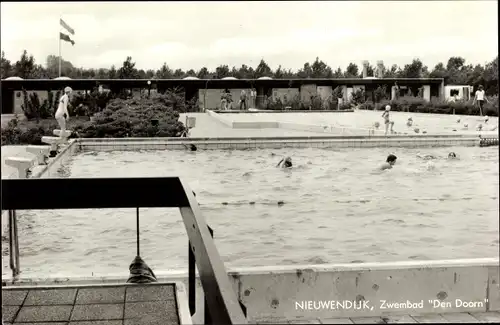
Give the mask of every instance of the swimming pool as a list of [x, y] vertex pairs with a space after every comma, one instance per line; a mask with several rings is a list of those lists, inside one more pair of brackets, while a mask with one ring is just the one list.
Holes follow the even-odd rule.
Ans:
[[[60, 177], [93, 177], [178, 176], [185, 178], [195, 192], [208, 223], [214, 229], [217, 247], [227, 266], [245, 266], [336, 263], [359, 261], [396, 261], [412, 259], [446, 259], [496, 256], [498, 252], [498, 148], [457, 148], [406, 149], [402, 148], [351, 149], [212, 150], [195, 152], [177, 151], [123, 151], [82, 153], [72, 157], [68, 165], [59, 171]], [[20, 250], [24, 277], [64, 274], [87, 276], [120, 272], [127, 268], [135, 255], [135, 209], [114, 209], [110, 210], [67, 210], [19, 212]], [[187, 265], [187, 239], [180, 214], [177, 209], [141, 209], [141, 254], [154, 270], [184, 269]], [[455, 151], [461, 160], [436, 159], [433, 169], [427, 169], [427, 163], [416, 157], [419, 153], [445, 157], [448, 151]], [[386, 172], [373, 171], [389, 153], [397, 154], [398, 162], [394, 169]], [[295, 166], [291, 171], [274, 167], [283, 155], [292, 155]]]

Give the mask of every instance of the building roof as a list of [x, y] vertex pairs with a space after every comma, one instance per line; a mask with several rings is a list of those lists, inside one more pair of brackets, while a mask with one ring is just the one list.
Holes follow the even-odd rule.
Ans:
[[355, 78], [327, 79], [323, 78], [314, 79], [309, 79], [200, 79], [75, 79], [65, 80], [47, 79], [1, 80], [1, 86], [2, 90], [18, 90], [22, 89], [31, 90], [43, 90], [58, 89], [69, 86], [75, 89], [91, 89], [100, 85], [103, 85], [110, 88], [149, 88], [148, 81], [151, 81], [151, 86], [159, 88], [172, 88], [178, 86], [187, 88], [210, 89], [233, 88], [267, 87], [272, 88], [296, 88], [308, 84], [315, 84], [319, 86], [358, 85], [383, 85], [392, 86], [396, 81], [401, 85], [407, 85], [442, 84], [443, 78], [389, 78], [371, 79]]

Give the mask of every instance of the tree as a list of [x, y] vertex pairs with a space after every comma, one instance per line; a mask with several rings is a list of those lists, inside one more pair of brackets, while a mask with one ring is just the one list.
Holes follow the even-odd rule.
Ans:
[[240, 71], [234, 66], [233, 66], [229, 74], [230, 74], [230, 76], [240, 79], [241, 77]]
[[155, 76], [155, 71], [151, 69], [148, 69], [146, 72], [146, 78], [149, 79], [153, 79]]
[[173, 74], [173, 72], [165, 62], [160, 69], [156, 73], [156, 77], [159, 79], [167, 79], [172, 78]]
[[108, 77], [108, 73], [109, 73], [108, 69], [100, 68], [99, 68], [96, 73], [96, 78], [99, 79], [107, 79]]
[[[367, 77], [373, 77], [375, 72], [375, 70], [373, 66], [369, 63], [368, 62], [367, 71]], [[360, 78], [363, 78], [363, 71], [361, 71], [359, 75]]]
[[345, 74], [344, 75], [345, 78], [357, 78], [359, 75], [359, 70], [357, 65], [353, 63], [351, 63], [347, 66]]
[[110, 70], [109, 69], [108, 78], [111, 79], [116, 79], [118, 75], [117, 71], [114, 65], [113, 64]]
[[243, 64], [242, 65], [239, 69], [239, 74], [242, 79], [253, 79], [254, 77], [254, 72], [253, 68], [246, 66], [248, 65]]
[[447, 78], [447, 71], [442, 62], [439, 62], [430, 73], [430, 77], [433, 78]]
[[14, 75], [18, 77], [20, 77], [24, 79], [30, 79], [32, 76], [35, 69], [35, 61], [33, 55], [28, 55], [27, 51], [25, 50], [24, 50], [19, 61], [16, 62], [14, 66]]
[[385, 71], [384, 76], [386, 78], [395, 78], [399, 77], [402, 73], [402, 70], [395, 64], [391, 66], [391, 68]]
[[406, 78], [422, 78], [423, 76], [427, 71], [427, 67], [423, 65], [423, 63], [419, 60], [421, 59], [415, 58], [417, 59], [413, 59], [412, 63], [410, 64], [405, 65], [404, 69], [402, 70], [401, 77]]
[[202, 67], [196, 74], [197, 77], [201, 79], [208, 79], [209, 76], [209, 72], [207, 68], [206, 67]]
[[184, 71], [181, 69], [176, 69], [174, 72], [173, 77], [177, 79], [183, 78], [185, 75]]
[[216, 78], [221, 79], [229, 76], [230, 73], [228, 65], [219, 65], [221, 66], [217, 67], [215, 72], [216, 74]]
[[258, 66], [256, 67], [255, 72], [255, 78], [266, 77], [272, 77], [273, 75], [273, 73], [271, 69], [267, 63], [262, 59], [261, 60]]
[[303, 68], [298, 70], [297, 76], [300, 78], [304, 78], [304, 79], [312, 77], [313, 71], [311, 66], [309, 62], [306, 62], [303, 67]]
[[446, 69], [449, 70], [456, 69], [454, 70], [459, 70], [463, 67], [465, 63], [465, 59], [461, 57], [450, 57], [447, 64]]
[[13, 70], [10, 60], [6, 59], [4, 50], [1, 52], [0, 69], [0, 78], [3, 79], [7, 78], [11, 76], [12, 76]]
[[298, 76], [290, 69], [286, 69], [288, 70], [283, 70], [283, 78], [287, 78], [288, 80], [288, 78], [293, 79], [291, 78], [295, 78]]
[[485, 72], [484, 67], [479, 64], [474, 67], [470, 69], [469, 68], [467, 79], [467, 85], [472, 85], [476, 87], [480, 85], [485, 83], [484, 81]]
[[494, 60], [487, 64], [486, 63], [485, 69], [484, 78], [485, 86], [484, 84], [486, 94], [489, 95], [498, 94], [499, 89], [498, 88], [498, 55]]
[[282, 79], [284, 77], [284, 73], [283, 73], [281, 65], [279, 65], [278, 69], [275, 70], [274, 74], [274, 78], [278, 79]]
[[324, 62], [320, 60], [319, 61], [319, 57], [316, 57], [316, 58], [312, 65], [311, 64], [312, 76], [314, 78], [332, 78], [333, 74], [333, 72], [331, 68]]
[[138, 70], [138, 78], [141, 79], [146, 79], [146, 73], [143, 69], [139, 69], [141, 70]]
[[339, 67], [338, 67], [333, 74], [333, 78], [338, 78], [336, 79], [343, 78], [343, 76], [344, 76], [341, 68]]
[[188, 70], [185, 74], [187, 75], [185, 76], [194, 77], [196, 76], [196, 72], [192, 69]]
[[[51, 79], [59, 76], [59, 57], [55, 55], [51, 54], [46, 57], [46, 70]], [[83, 72], [78, 73], [72, 63], [61, 58], [61, 76], [65, 76], [73, 78], [77, 78], [83, 74]]]
[[135, 79], [139, 77], [139, 73], [135, 67], [135, 62], [132, 62], [132, 57], [128, 56], [125, 61], [124, 61], [122, 66], [118, 71], [118, 75], [119, 79]]

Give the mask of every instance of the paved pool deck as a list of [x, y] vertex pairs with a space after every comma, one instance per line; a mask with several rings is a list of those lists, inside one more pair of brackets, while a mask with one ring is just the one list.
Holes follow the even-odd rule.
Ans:
[[22, 287], [6, 289], [2, 288], [2, 316], [5, 324], [19, 324], [96, 325], [142, 325], [165, 324], [181, 324], [177, 307], [177, 301], [174, 284], [137, 285], [118, 285], [102, 287], [97, 286], [91, 287], [35, 288], [26, 289]]
[[424, 314], [422, 315], [389, 315], [381, 317], [362, 317], [318, 319], [290, 320], [275, 320], [269, 319], [260, 321], [257, 321], [257, 324], [382, 324], [405, 323], [500, 323], [500, 312], [494, 312], [472, 313], [463, 313]]
[[[2, 288], [2, 316], [5, 325], [18, 324], [97, 325], [126, 325], [181, 324], [175, 292], [175, 285], [171, 283], [157, 283], [145, 285], [136, 284], [103, 286], [86, 286], [74, 287], [70, 286], [53, 288], [47, 287], [21, 287]], [[379, 317], [364, 317], [309, 319], [262, 318], [249, 322], [260, 324], [378, 324], [401, 323], [500, 323], [500, 312], [464, 313], [444, 313], [413, 315], [390, 315]]]

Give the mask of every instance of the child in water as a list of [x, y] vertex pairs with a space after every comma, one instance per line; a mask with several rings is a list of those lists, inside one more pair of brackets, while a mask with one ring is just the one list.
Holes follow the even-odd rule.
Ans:
[[391, 154], [387, 157], [387, 158], [385, 163], [380, 167], [381, 170], [392, 169], [392, 166], [396, 163], [397, 157], [395, 155]]
[[291, 157], [287, 157], [279, 161], [276, 167], [287, 168], [291, 168], [292, 166], [292, 161]]

